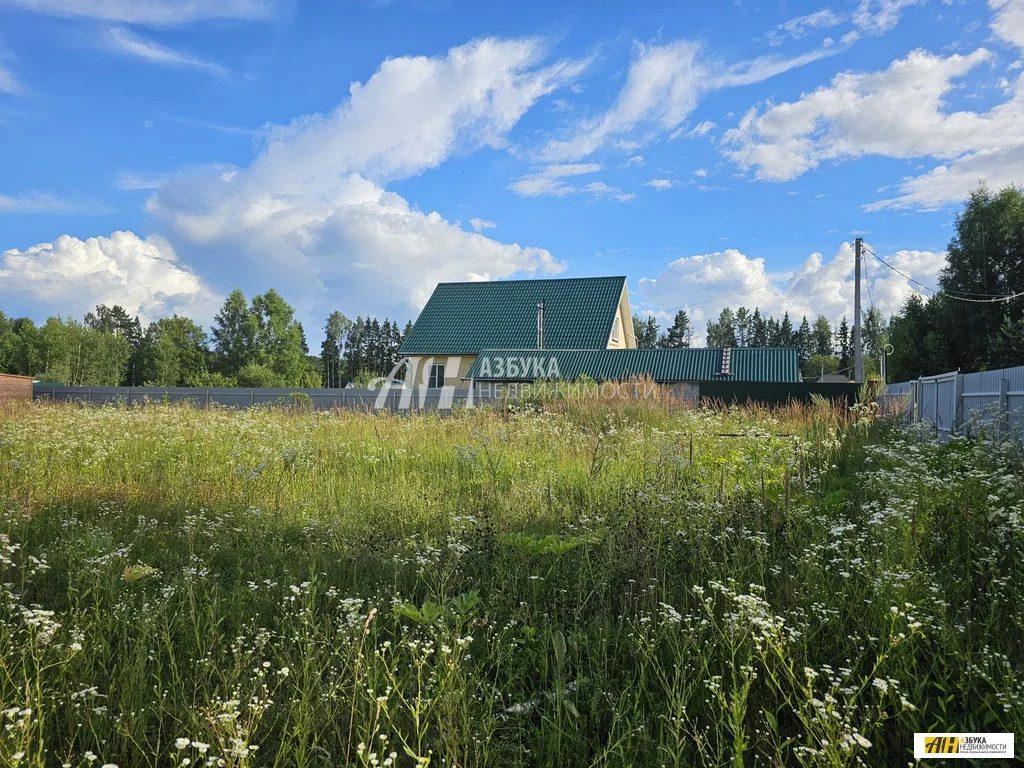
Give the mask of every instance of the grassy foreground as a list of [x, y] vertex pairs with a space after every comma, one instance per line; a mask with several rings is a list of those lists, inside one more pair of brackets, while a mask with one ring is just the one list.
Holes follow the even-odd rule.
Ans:
[[405, 417], [270, 410], [238, 412], [155, 405], [141, 409], [30, 406], [0, 410], [0, 762], [21, 766], [386, 766], [907, 765], [914, 731], [1014, 731], [1024, 735], [1024, 521], [1021, 456], [1009, 445], [957, 440], [947, 445], [825, 407], [781, 412], [676, 411], [644, 402]]

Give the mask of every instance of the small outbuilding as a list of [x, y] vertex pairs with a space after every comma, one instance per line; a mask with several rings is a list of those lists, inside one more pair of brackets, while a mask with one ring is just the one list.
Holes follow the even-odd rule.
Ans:
[[2, 373], [0, 373], [0, 403], [18, 400], [31, 400], [33, 396], [33, 377]]

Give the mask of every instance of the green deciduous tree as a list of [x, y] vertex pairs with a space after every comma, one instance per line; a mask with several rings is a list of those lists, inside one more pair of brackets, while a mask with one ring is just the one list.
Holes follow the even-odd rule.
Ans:
[[143, 383], [153, 386], [197, 386], [206, 381], [207, 339], [203, 329], [188, 318], [175, 315], [169, 318], [162, 318], [150, 324], [146, 330], [143, 342]]
[[805, 381], [811, 381], [816, 380], [823, 375], [835, 373], [839, 370], [840, 365], [838, 360], [833, 355], [827, 355], [813, 354], [801, 367], [801, 371]]
[[819, 315], [814, 324], [812, 331], [812, 346], [813, 354], [824, 356], [831, 356], [834, 350], [832, 329], [828, 320], [824, 315]]
[[[939, 279], [941, 289], [951, 297], [982, 298], [986, 295], [1008, 295], [1024, 290], [1024, 189], [1012, 185], [994, 194], [983, 185], [971, 192], [955, 222], [955, 233], [947, 248], [947, 263]], [[966, 371], [1005, 366], [1005, 360], [992, 344], [998, 339], [1004, 320], [1008, 316], [1012, 323], [1024, 316], [1024, 297], [1010, 302], [982, 303], [961, 301], [947, 297], [942, 305], [935, 307], [936, 333], [941, 334], [951, 362]]]
[[343, 387], [344, 379], [343, 358], [347, 337], [353, 324], [342, 312], [335, 311], [330, 314], [325, 325], [325, 338], [321, 346], [322, 386], [330, 388]]
[[708, 321], [706, 339], [706, 346], [711, 347], [733, 347], [738, 345], [735, 328], [735, 315], [729, 307], [725, 307], [721, 311], [717, 321]]

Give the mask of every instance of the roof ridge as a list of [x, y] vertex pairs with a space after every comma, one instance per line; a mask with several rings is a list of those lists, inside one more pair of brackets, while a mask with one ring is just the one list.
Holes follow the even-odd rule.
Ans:
[[599, 275], [597, 276], [572, 277], [532, 278], [500, 278], [492, 280], [470, 280], [448, 281], [440, 281], [435, 285], [458, 285], [481, 284], [510, 283], [545, 282], [572, 281], [599, 280], [627, 280], [627, 275]]

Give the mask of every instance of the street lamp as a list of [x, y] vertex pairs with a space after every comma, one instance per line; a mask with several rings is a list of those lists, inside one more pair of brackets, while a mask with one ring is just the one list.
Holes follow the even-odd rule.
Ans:
[[894, 348], [891, 344], [887, 343], [882, 346], [880, 358], [880, 372], [883, 385], [887, 384], [887, 377], [886, 372], [887, 368], [886, 364], [887, 356], [891, 354], [894, 350]]

